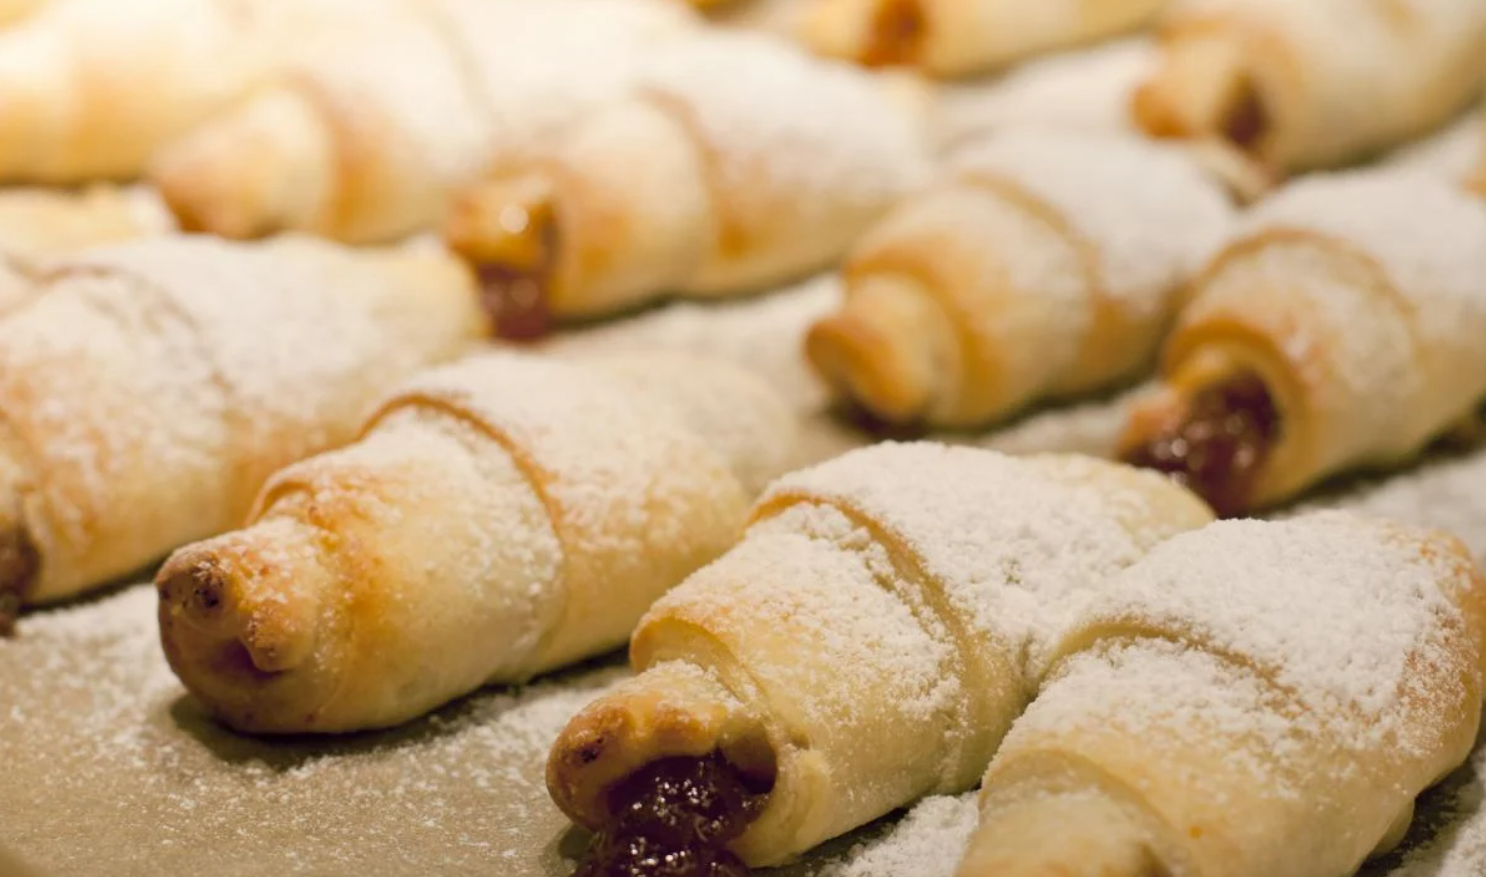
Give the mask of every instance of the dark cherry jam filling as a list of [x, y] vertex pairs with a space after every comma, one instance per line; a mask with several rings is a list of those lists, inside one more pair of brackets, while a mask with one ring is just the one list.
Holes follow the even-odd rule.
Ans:
[[1202, 496], [1220, 516], [1227, 517], [1245, 513], [1260, 473], [1280, 432], [1280, 415], [1266, 386], [1259, 377], [1245, 373], [1205, 388], [1192, 397], [1186, 417], [1173, 428], [1124, 454], [1125, 463], [1166, 473]]
[[545, 218], [531, 220], [539, 222], [540, 241], [529, 264], [517, 265], [504, 262], [477, 262], [475, 268], [481, 296], [481, 303], [495, 328], [496, 336], [508, 340], [536, 340], [550, 333], [554, 327], [555, 321], [550, 306], [550, 282], [559, 243], [554, 223]]
[[704, 757], [678, 757], [655, 761], [623, 780], [609, 791], [610, 812], [614, 814], [612, 823], [595, 837], [574, 877], [745, 877], [749, 870], [725, 846], [741, 835], [762, 810], [768, 789], [760, 789], [717, 752]]
[[1223, 134], [1227, 140], [1246, 152], [1253, 151], [1270, 130], [1271, 122], [1263, 97], [1253, 82], [1245, 80], [1240, 87], [1226, 116]]
[[873, 23], [870, 42], [863, 54], [862, 63], [868, 66], [881, 67], [911, 64], [915, 61], [927, 31], [928, 24], [919, 0], [890, 0], [882, 6]]
[[0, 636], [8, 636], [12, 634], [25, 595], [34, 583], [40, 568], [40, 556], [34, 544], [23, 528], [0, 536]]

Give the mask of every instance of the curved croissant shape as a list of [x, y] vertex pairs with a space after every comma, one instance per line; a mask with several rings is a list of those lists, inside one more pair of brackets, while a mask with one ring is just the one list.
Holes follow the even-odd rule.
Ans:
[[[773, 865], [930, 793], [958, 791], [973, 786], [1011, 722], [1026, 704], [1043, 652], [1044, 622], [1081, 604], [1103, 577], [1138, 560], [1154, 543], [1211, 520], [1204, 504], [1168, 480], [1122, 466], [1078, 457], [1011, 458], [993, 452], [927, 444], [879, 445], [786, 477], [764, 494], [742, 543], [656, 603], [631, 639], [631, 659], [639, 675], [579, 713], [558, 738], [548, 764], [548, 782], [554, 801], [577, 822], [602, 832], [591, 855], [621, 865], [627, 850], [654, 850], [683, 859]], [[644, 821], [646, 804], [676, 776], [689, 777], [701, 799], [731, 802], [706, 817], [724, 828], [687, 837], [655, 835]]]
[[420, 376], [391, 396], [352, 445], [278, 472], [264, 489], [246, 528], [179, 550], [159, 572], [161, 632], [166, 653], [177, 674], [214, 713], [238, 730], [261, 732], [350, 731], [402, 723], [489, 682], [515, 682], [621, 645], [649, 603], [737, 540], [751, 497], [790, 462], [797, 425], [783, 402], [745, 373], [710, 360], [657, 356], [575, 363], [492, 353]]
[[496, 150], [511, 150], [546, 137], [602, 100], [623, 92], [643, 51], [656, 42], [688, 31], [694, 20], [675, 4], [629, 0], [548, 0], [538, 4], [469, 0], [407, 0], [387, 3], [358, 26], [317, 38], [277, 75], [243, 99], [213, 114], [163, 151], [152, 164], [151, 176], [187, 228], [246, 239], [285, 230], [301, 230], [356, 244], [392, 240], [429, 227], [442, 218], [455, 189], [477, 176]]
[[1233, 242], [1201, 276], [1163, 352], [1162, 389], [1136, 407], [1122, 441], [1125, 460], [1173, 473], [1191, 485], [1223, 513], [1234, 514], [1284, 500], [1330, 475], [1357, 467], [1390, 466], [1406, 461], [1472, 411], [1486, 395], [1486, 312], [1486, 205], [1446, 182], [1419, 173], [1323, 177], [1295, 184], [1256, 209]]
[[1134, 111], [1141, 124], [1154, 135], [1227, 141], [1274, 170], [1284, 172], [1338, 165], [1421, 134], [1445, 122], [1480, 94], [1486, 78], [1486, 5], [1473, 0], [1430, 0], [1408, 4], [1389, 0], [1197, 0], [1178, 6], [1164, 26], [1164, 61], [1135, 97]]
[[1017, 0], [814, 0], [801, 25], [802, 39], [820, 53], [872, 65], [912, 65], [941, 76], [957, 76], [1002, 66], [1037, 54], [1095, 41], [1132, 30], [1149, 19], [1167, 0], [1041, 0], [1035, 4]]
[[69, 183], [99, 178], [125, 178], [139, 175], [156, 149], [270, 74], [279, 62], [324, 28], [353, 29], [357, 22], [385, 4], [384, 0], [169, 0], [57, 0], [0, 33], [0, 133], [0, 180]]
[[461, 195], [445, 229], [446, 241], [481, 270], [489, 294], [505, 304], [507, 332], [555, 318], [591, 317], [631, 308], [669, 293], [716, 297], [757, 290], [826, 267], [898, 198], [920, 183], [928, 169], [926, 137], [914, 117], [869, 73], [810, 57], [767, 36], [721, 35], [679, 43], [654, 58], [633, 95], [590, 116], [541, 155], [505, 165]]
[[38, 188], [13, 188], [0, 191], [0, 316], [14, 310], [37, 297], [41, 288], [37, 281], [38, 261], [81, 249], [135, 238], [162, 235], [175, 229], [168, 211], [147, 190], [133, 190], [100, 185], [77, 192]]
[[1199, 874], [1205, 877], [1320, 877], [1354, 873], [1369, 855], [1386, 851], [1404, 837], [1417, 795], [1461, 764], [1472, 749], [1480, 722], [1486, 583], [1456, 538], [1347, 515], [1327, 513], [1281, 523], [1225, 522], [1172, 539], [1105, 584], [1084, 619], [1063, 637], [1041, 691], [1005, 739], [983, 783], [980, 822], [958, 877], [1146, 877], [1157, 874]]
[[8, 608], [71, 596], [134, 570], [177, 546], [238, 525], [267, 476], [293, 461], [349, 440], [377, 397], [416, 368], [459, 355], [486, 327], [462, 266], [441, 255], [354, 253], [307, 239], [288, 238], [260, 246], [233, 245], [206, 239], [164, 237], [94, 250], [42, 273], [37, 300], [0, 322], [0, 591]]
[[899, 206], [856, 247], [845, 268], [846, 300], [840, 311], [815, 324], [807, 339], [807, 352], [818, 373], [838, 392], [884, 422], [976, 426], [1006, 416], [1037, 400], [1084, 393], [1130, 380], [1149, 366], [1178, 306], [1178, 292], [1230, 234], [1236, 213], [1222, 187], [1179, 150], [1120, 135], [1088, 136], [1057, 133], [1017, 133], [996, 138], [961, 155], [949, 180]]

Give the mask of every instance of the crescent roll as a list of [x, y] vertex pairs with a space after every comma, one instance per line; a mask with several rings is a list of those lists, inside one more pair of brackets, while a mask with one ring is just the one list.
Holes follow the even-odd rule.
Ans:
[[[577, 822], [601, 833], [590, 851], [597, 873], [622, 873], [628, 855], [646, 854], [684, 861], [773, 865], [928, 794], [967, 790], [984, 770], [1001, 736], [1025, 706], [1050, 620], [1081, 605], [1102, 578], [1133, 563], [1161, 539], [1211, 520], [1207, 507], [1175, 483], [1125, 467], [1081, 457], [1012, 458], [989, 451], [927, 444], [877, 445], [783, 478], [765, 493], [741, 544], [655, 603], [631, 640], [631, 660], [639, 675], [580, 712], [556, 740], [547, 769], [553, 801]], [[692, 800], [724, 802], [701, 813], [666, 794], [678, 784]], [[679, 832], [654, 820], [690, 825], [693, 815], [700, 828]]]
[[603, 98], [621, 92], [631, 77], [627, 71], [648, 43], [679, 32], [693, 20], [671, 5], [633, 0], [545, 0], [541, 3], [475, 0], [410, 0], [390, 4], [362, 25], [315, 40], [284, 71], [243, 99], [216, 113], [167, 148], [153, 161], [150, 175], [187, 228], [245, 239], [292, 228], [356, 244], [396, 239], [431, 226], [442, 218], [454, 190], [479, 174], [495, 149], [513, 149], [541, 139]]
[[1252, 212], [1234, 241], [1198, 279], [1163, 354], [1161, 389], [1134, 409], [1122, 443], [1125, 460], [1171, 473], [1192, 486], [1222, 513], [1235, 514], [1281, 501], [1335, 473], [1354, 468], [1396, 465], [1417, 455], [1430, 441], [1470, 414], [1486, 393], [1486, 205], [1433, 175], [1402, 173], [1321, 177], [1294, 184]]
[[252, 248], [199, 238], [160, 238], [93, 250], [44, 272], [37, 300], [0, 322], [0, 593], [10, 615], [18, 603], [41, 603], [71, 596], [125, 574], [182, 544], [238, 525], [267, 476], [288, 463], [347, 441], [381, 393], [419, 367], [459, 355], [486, 327], [467, 273], [448, 256], [351, 252], [307, 239], [288, 238]]
[[1133, 110], [1146, 131], [1162, 136], [1224, 141], [1278, 172], [1338, 165], [1399, 143], [1445, 123], [1479, 94], [1486, 79], [1486, 5], [1476, 0], [1306, 0], [1192, 0], [1176, 8], [1163, 28], [1164, 60], [1137, 93]]
[[1473, 749], [1481, 714], [1486, 582], [1455, 538], [1334, 512], [1284, 522], [1225, 522], [1172, 539], [1105, 584], [1085, 619], [1063, 637], [1047, 680], [1007, 736], [985, 778], [980, 800], [980, 821], [957, 877], [1147, 877], [1154, 874], [1199, 874], [1208, 877], [1324, 877], [1355, 873], [1366, 858], [1398, 844], [1410, 824], [1416, 796], [1462, 763]]
[[733, 34], [686, 41], [656, 54], [632, 95], [588, 116], [538, 157], [503, 166], [460, 195], [444, 231], [448, 244], [478, 267], [488, 295], [503, 306], [502, 330], [508, 334], [534, 334], [555, 318], [593, 317], [633, 307], [668, 293], [715, 297], [756, 290], [826, 267], [895, 201], [919, 183], [928, 170], [926, 136], [917, 119], [868, 73], [812, 57], [769, 37]]
[[1131, 137], [1047, 132], [1004, 134], [960, 155], [948, 180], [899, 206], [857, 245], [844, 268], [846, 295], [842, 309], [815, 324], [807, 338], [807, 352], [818, 373], [841, 395], [888, 423], [967, 427], [999, 419], [1039, 399], [1084, 393], [1129, 380], [1149, 365], [1177, 307], [1177, 292], [1230, 235], [1236, 212], [1222, 187], [1179, 150]]
[[1134, 29], [1154, 16], [1165, 0], [879, 0], [815, 0], [800, 27], [803, 40], [818, 52], [875, 66], [911, 65], [940, 76], [952, 77], [998, 67], [1045, 52], [1092, 42]]
[[97, 178], [129, 178], [141, 173], [154, 150], [262, 79], [309, 36], [330, 25], [347, 30], [387, 3], [377, 0], [57, 0], [0, 34], [0, 137], [0, 180], [71, 184]]
[[744, 372], [707, 360], [658, 355], [582, 364], [493, 353], [417, 377], [386, 400], [352, 446], [283, 469], [267, 483], [245, 528], [177, 551], [159, 573], [161, 631], [167, 657], [180, 678], [216, 715], [238, 730], [257, 732], [349, 731], [398, 724], [490, 682], [512, 683], [621, 645], [650, 602], [736, 541], [753, 495], [789, 464], [796, 424], [781, 399]]

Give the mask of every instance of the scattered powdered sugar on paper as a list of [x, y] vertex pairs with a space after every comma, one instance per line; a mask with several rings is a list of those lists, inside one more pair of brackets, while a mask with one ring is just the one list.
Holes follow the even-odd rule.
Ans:
[[818, 877], [952, 877], [962, 851], [975, 826], [977, 817], [976, 793], [968, 793], [960, 796], [938, 796], [925, 799], [914, 806], [879, 837], [854, 843], [841, 857], [826, 862], [812, 872]]

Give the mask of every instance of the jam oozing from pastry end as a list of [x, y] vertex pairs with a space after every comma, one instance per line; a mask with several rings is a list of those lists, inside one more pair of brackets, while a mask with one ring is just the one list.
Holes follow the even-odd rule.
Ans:
[[1280, 414], [1265, 383], [1254, 374], [1241, 374], [1202, 389], [1191, 398], [1187, 412], [1177, 424], [1124, 454], [1124, 462], [1168, 474], [1203, 497], [1219, 515], [1226, 517], [1246, 512], [1255, 486], [1281, 429]]
[[917, 60], [921, 45], [926, 36], [928, 24], [919, 0], [885, 0], [879, 8], [871, 26], [870, 40], [860, 61], [869, 66], [882, 67], [912, 64]]
[[701, 757], [675, 757], [655, 761], [620, 782], [608, 792], [612, 822], [594, 838], [574, 877], [746, 877], [748, 869], [725, 845], [742, 834], [761, 811], [769, 790], [752, 781], [717, 752]]
[[526, 247], [519, 257], [496, 260], [475, 259], [475, 269], [483, 307], [495, 328], [496, 335], [507, 340], [534, 340], [549, 334], [555, 323], [550, 306], [550, 286], [559, 243], [556, 226], [547, 210], [521, 211], [522, 232], [526, 231], [525, 222], [535, 226], [535, 246]]
[[24, 528], [14, 528], [0, 535], [0, 635], [11, 635], [14, 631], [14, 625], [26, 594], [33, 585], [40, 570], [40, 555], [34, 543]]
[[1224, 118], [1223, 135], [1227, 140], [1245, 152], [1252, 152], [1267, 135], [1271, 126], [1269, 113], [1262, 94], [1252, 80], [1245, 78], [1237, 88]]

